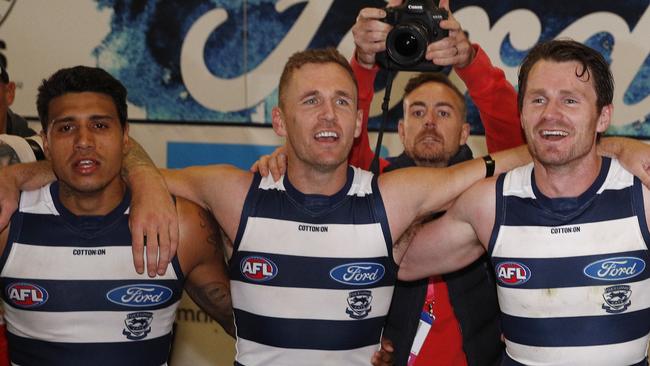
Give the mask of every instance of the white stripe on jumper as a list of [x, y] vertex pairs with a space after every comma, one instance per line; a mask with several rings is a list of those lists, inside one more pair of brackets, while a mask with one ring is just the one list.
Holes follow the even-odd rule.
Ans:
[[[384, 240], [382, 229], [379, 223], [361, 225], [355, 224], [326, 224], [314, 225], [300, 222], [279, 220], [255, 217], [249, 217], [246, 226], [238, 251], [251, 250], [257, 252], [311, 257], [352, 258], [384, 257], [388, 255], [386, 245], [377, 245], [376, 240]], [[351, 245], [350, 238], [360, 238]]]
[[[131, 246], [112, 246], [87, 248], [81, 247], [61, 247], [43, 246], [14, 243], [1, 275], [3, 277], [41, 279], [52, 280], [125, 280], [150, 279], [146, 273], [138, 274], [134, 268]], [[95, 250], [104, 249], [106, 254], [98, 255], [75, 255], [75, 251]], [[156, 277], [158, 279], [178, 279], [170, 263], [165, 275]]]
[[[261, 316], [294, 319], [341, 320], [356, 321], [345, 312], [348, 307], [348, 299], [350, 292], [358, 289], [342, 290], [311, 289], [299, 288], [266, 286], [246, 283], [232, 280], [231, 285], [233, 307]], [[370, 304], [372, 308], [366, 319], [374, 318], [379, 314], [386, 314], [392, 297], [393, 286], [387, 286], [372, 289], [372, 299], [387, 300], [379, 302], [374, 300]], [[250, 299], [265, 299], [262, 301], [250, 301]], [[360, 287], [359, 290], [365, 289], [368, 287]]]

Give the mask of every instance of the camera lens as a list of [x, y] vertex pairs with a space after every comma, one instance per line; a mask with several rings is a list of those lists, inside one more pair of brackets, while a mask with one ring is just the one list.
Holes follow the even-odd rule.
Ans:
[[394, 42], [394, 46], [396, 51], [401, 55], [407, 57], [413, 57], [418, 51], [418, 45], [417, 38], [412, 34], [408, 33], [404, 33], [397, 36]]
[[403, 66], [411, 66], [416, 64], [423, 60], [427, 46], [428, 40], [426, 28], [415, 22], [411, 23], [399, 24], [389, 33], [386, 42], [387, 53], [390, 59], [397, 64]]

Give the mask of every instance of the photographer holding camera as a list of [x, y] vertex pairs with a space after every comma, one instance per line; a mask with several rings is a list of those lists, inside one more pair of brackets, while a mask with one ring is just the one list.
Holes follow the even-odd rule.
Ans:
[[[359, 106], [365, 110], [362, 135], [357, 140], [350, 156], [350, 164], [368, 168], [373, 156], [367, 136], [367, 122], [375, 76], [380, 66], [402, 71], [439, 69], [450, 64], [467, 86], [470, 95], [477, 106], [484, 124], [488, 150], [492, 152], [523, 144], [516, 102], [517, 93], [505, 78], [503, 71], [491, 65], [486, 53], [477, 45], [472, 45], [449, 9], [449, 0], [441, 0], [438, 9], [431, 2], [390, 0], [387, 9], [366, 8], [361, 11], [352, 30], [356, 45], [356, 54], [351, 63], [359, 84]], [[384, 336], [394, 342], [396, 365], [492, 365], [500, 363], [503, 347], [500, 337], [499, 311], [491, 268], [485, 256], [463, 270], [418, 281], [397, 283], [386, 326]], [[466, 108], [464, 97], [443, 73], [425, 73], [411, 79], [405, 89], [403, 102], [404, 118], [399, 121], [398, 132], [405, 149], [401, 155], [380, 163], [384, 171], [411, 166], [430, 166], [441, 167], [472, 158], [472, 153], [465, 143], [469, 134], [469, 125], [465, 122]], [[421, 44], [427, 36], [433, 43]], [[410, 240], [408, 233], [399, 240]], [[426, 16], [434, 19], [427, 23]], [[444, 17], [437, 22], [435, 16]], [[426, 8], [420, 11], [420, 4]]]

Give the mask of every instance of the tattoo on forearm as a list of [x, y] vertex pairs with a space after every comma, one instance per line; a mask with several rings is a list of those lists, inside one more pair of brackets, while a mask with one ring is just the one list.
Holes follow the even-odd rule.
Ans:
[[228, 334], [235, 337], [235, 332], [231, 298], [228, 284], [221, 282], [212, 282], [201, 286], [186, 286], [186, 290], [190, 296], [199, 307], [207, 313], [221, 325]]
[[155, 165], [149, 156], [141, 146], [137, 142], [132, 139], [129, 139], [128, 146], [124, 156], [121, 173], [124, 178], [128, 177], [129, 173], [134, 167], [141, 166], [146, 166], [155, 167]]

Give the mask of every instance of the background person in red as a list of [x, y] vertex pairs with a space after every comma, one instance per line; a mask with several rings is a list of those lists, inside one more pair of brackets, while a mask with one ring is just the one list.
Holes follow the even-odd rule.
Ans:
[[[396, 365], [494, 365], [500, 362], [503, 350], [499, 320], [499, 310], [494, 281], [486, 255], [458, 271], [442, 276], [435, 276], [411, 282], [397, 281], [383, 336], [393, 341], [395, 352]], [[382, 170], [387, 171], [412, 166], [444, 167], [472, 158], [472, 152], [466, 144], [469, 133], [469, 125], [466, 121], [466, 105], [464, 97], [444, 74], [426, 73], [411, 78], [405, 88], [403, 99], [404, 118], [399, 121], [398, 132], [405, 151], [400, 155], [381, 163]], [[491, 65], [489, 58], [479, 46], [470, 44], [460, 25], [450, 13], [449, 19], [440, 25], [450, 31], [449, 37], [429, 45], [426, 57], [439, 65], [453, 65], [456, 72], [465, 83], [471, 96], [478, 108], [485, 127], [488, 150], [492, 152], [520, 145], [523, 141], [517, 111], [516, 92], [506, 79], [503, 71]], [[359, 82], [360, 107], [364, 110], [363, 133], [354, 146], [350, 162], [368, 169], [373, 156], [367, 137], [368, 110], [373, 96], [374, 79], [379, 69], [375, 62], [375, 53], [385, 50], [385, 38], [392, 27], [378, 20], [386, 15], [382, 9], [367, 8], [361, 11], [353, 30], [357, 49], [351, 63]], [[448, 1], [441, 1], [440, 6], [449, 9]], [[411, 240], [408, 231], [400, 240]], [[429, 220], [439, 216], [434, 214]]]

